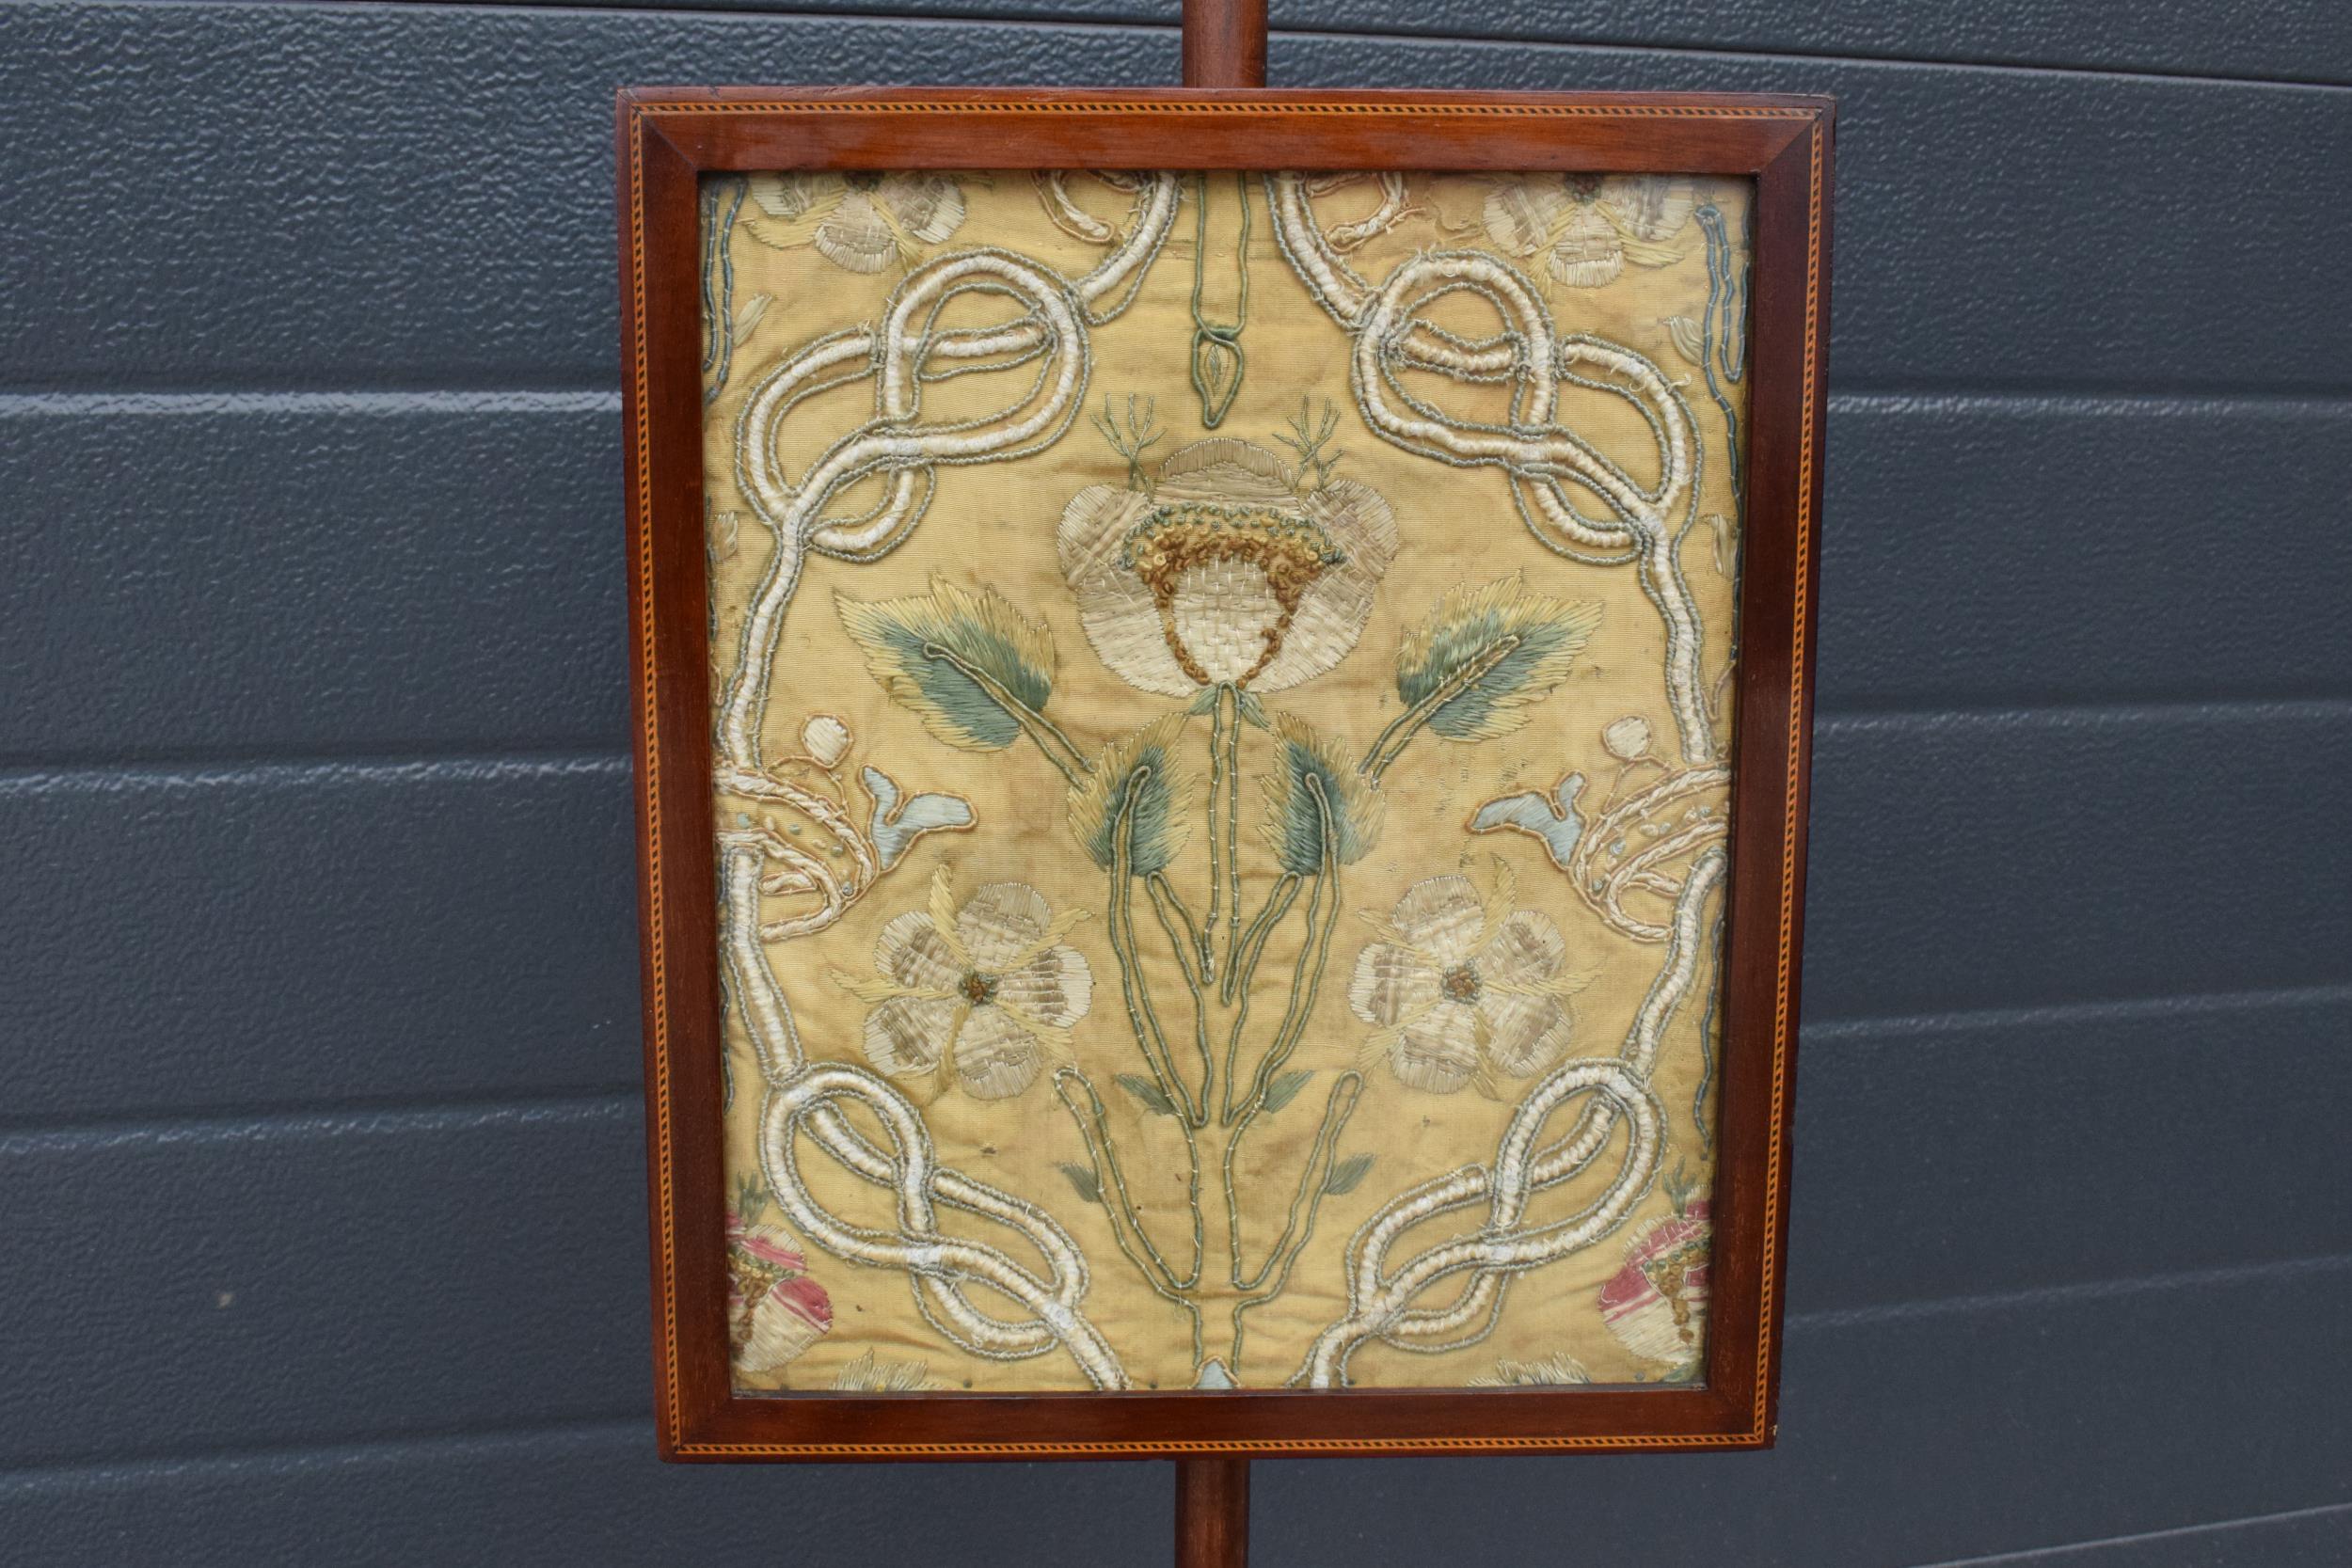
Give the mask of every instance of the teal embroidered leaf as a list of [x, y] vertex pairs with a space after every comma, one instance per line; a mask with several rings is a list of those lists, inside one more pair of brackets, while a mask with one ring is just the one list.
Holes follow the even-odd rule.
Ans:
[[1182, 850], [1188, 835], [1196, 791], [1195, 776], [1181, 759], [1178, 749], [1184, 715], [1168, 714], [1135, 734], [1105, 748], [1069, 795], [1068, 815], [1072, 831], [1096, 864], [1107, 870], [1114, 867], [1120, 834], [1129, 836], [1131, 874], [1142, 876], [1165, 869]]
[[1323, 1187], [1327, 1194], [1336, 1196], [1347, 1194], [1359, 1185], [1375, 1162], [1376, 1155], [1366, 1151], [1335, 1163], [1330, 1168]]
[[1422, 722], [1443, 737], [1460, 742], [1509, 735], [1527, 721], [1526, 708], [1562, 684], [1600, 618], [1601, 607], [1596, 602], [1568, 602], [1528, 592], [1517, 573], [1482, 587], [1449, 589], [1431, 616], [1406, 638], [1397, 657], [1398, 691], [1410, 712], [1422, 713]]
[[1069, 1181], [1083, 1201], [1099, 1204], [1103, 1201], [1101, 1188], [1096, 1173], [1089, 1166], [1065, 1162], [1057, 1164], [1057, 1167]]
[[868, 603], [835, 594], [835, 606], [845, 629], [864, 653], [868, 671], [897, 703], [917, 716], [934, 737], [963, 750], [998, 750], [1009, 745], [1023, 734], [1025, 717], [1041, 713], [1052, 691], [1057, 658], [1049, 634], [989, 587], [968, 592], [943, 576], [935, 576], [929, 594]]
[[1176, 1107], [1153, 1081], [1135, 1073], [1120, 1073], [1116, 1076], [1116, 1082], [1145, 1107], [1151, 1114], [1158, 1116], [1176, 1116]]
[[1264, 1110], [1269, 1113], [1278, 1111], [1290, 1102], [1313, 1077], [1312, 1071], [1294, 1070], [1279, 1075], [1268, 1086], [1263, 1103]]
[[1378, 838], [1383, 800], [1335, 744], [1317, 735], [1305, 721], [1287, 712], [1276, 716], [1277, 752], [1273, 766], [1262, 784], [1267, 807], [1262, 835], [1286, 872], [1309, 877], [1322, 870], [1326, 844], [1325, 813], [1330, 812], [1336, 831], [1336, 851], [1341, 863], [1352, 863], [1370, 851]]

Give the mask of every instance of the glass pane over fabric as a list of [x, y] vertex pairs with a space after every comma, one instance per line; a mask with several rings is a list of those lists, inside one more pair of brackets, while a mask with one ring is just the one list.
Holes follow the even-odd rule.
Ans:
[[1699, 1377], [1706, 1339], [1747, 316], [1748, 182], [1655, 176], [931, 171], [708, 176], [704, 185], [706, 450], [734, 1372], [739, 1392], [1681, 1383]]

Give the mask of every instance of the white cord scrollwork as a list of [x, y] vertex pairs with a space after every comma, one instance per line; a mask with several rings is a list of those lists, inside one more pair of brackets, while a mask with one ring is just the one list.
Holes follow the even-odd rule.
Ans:
[[[1511, 1278], [1580, 1251], [1621, 1225], [1654, 1182], [1662, 1149], [1662, 1113], [1646, 1087], [1664, 1032], [1692, 989], [1704, 952], [1703, 906], [1724, 878], [1725, 852], [1717, 846], [1697, 858], [1677, 901], [1666, 956], [1616, 1058], [1570, 1061], [1553, 1069], [1523, 1098], [1488, 1164], [1469, 1166], [1409, 1189], [1386, 1203], [1353, 1237], [1346, 1253], [1347, 1312], [1317, 1336], [1293, 1382], [1317, 1387], [1343, 1386], [1349, 1356], [1372, 1339], [1424, 1354], [1462, 1348], [1491, 1332]], [[1604, 1151], [1621, 1122], [1628, 1131], [1625, 1158], [1604, 1192], [1565, 1219], [1535, 1225], [1526, 1218], [1532, 1197], [1581, 1173]], [[1400, 1239], [1419, 1225], [1483, 1202], [1488, 1212], [1480, 1229], [1438, 1243], [1392, 1267], [1389, 1257]], [[1587, 1102], [1567, 1135], [1538, 1148], [1543, 1131], [1558, 1111], [1577, 1099]], [[1435, 1307], [1416, 1305], [1435, 1285], [1465, 1274], [1469, 1280], [1453, 1301]]]

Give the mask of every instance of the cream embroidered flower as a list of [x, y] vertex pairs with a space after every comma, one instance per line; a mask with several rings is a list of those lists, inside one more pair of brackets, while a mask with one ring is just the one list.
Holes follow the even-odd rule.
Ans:
[[1616, 279], [1628, 260], [1646, 268], [1669, 264], [1683, 252], [1667, 243], [1686, 226], [1696, 206], [1696, 194], [1687, 182], [1653, 175], [1530, 174], [1497, 182], [1487, 194], [1482, 214], [1486, 232], [1497, 247], [1521, 260], [1543, 256], [1546, 271], [1557, 282], [1576, 288], [1597, 288]]
[[1381, 496], [1356, 481], [1327, 478], [1329, 460], [1312, 461], [1302, 477], [1263, 447], [1218, 436], [1172, 452], [1149, 489], [1097, 484], [1081, 491], [1066, 507], [1057, 535], [1060, 564], [1077, 600], [1082, 626], [1100, 657], [1121, 677], [1145, 691], [1179, 697], [1226, 684], [1260, 692], [1285, 689], [1330, 670], [1356, 645], [1371, 610], [1374, 592], [1400, 544], [1392, 514]]
[[752, 1224], [735, 1210], [726, 1215], [730, 1340], [737, 1368], [747, 1372], [768, 1372], [798, 1356], [832, 1326], [833, 1313], [827, 1291], [807, 1275], [805, 1257], [778, 1227]]
[[930, 1376], [929, 1363], [921, 1359], [882, 1362], [870, 1347], [837, 1370], [832, 1386], [838, 1392], [919, 1392], [943, 1386]]
[[1059, 940], [1088, 913], [1083, 909], [1054, 917], [1043, 896], [1024, 883], [984, 885], [958, 911], [952, 903], [949, 874], [944, 865], [933, 878], [928, 911], [903, 912], [882, 927], [874, 956], [880, 982], [834, 972], [834, 980], [875, 1006], [865, 1022], [864, 1050], [876, 1069], [896, 1078], [930, 1079], [934, 1094], [958, 1082], [975, 1099], [995, 1100], [1019, 1095], [1036, 1080], [1046, 1062], [1070, 1059], [1069, 1029], [1089, 1010], [1092, 982], [1085, 957]]
[[1358, 958], [1348, 1000], [1358, 1017], [1379, 1027], [1362, 1048], [1367, 1060], [1384, 1057], [1402, 1083], [1432, 1092], [1452, 1093], [1471, 1083], [1493, 1094], [1497, 1076], [1526, 1078], [1560, 1060], [1567, 1048], [1573, 1019], [1566, 999], [1589, 983], [1590, 975], [1562, 974], [1565, 944], [1554, 923], [1538, 911], [1511, 910], [1515, 883], [1507, 865], [1498, 860], [1496, 888], [1486, 896], [1466, 876], [1449, 875], [1417, 882], [1399, 899], [1388, 922], [1366, 916], [1389, 939], [1367, 946]]
[[1592, 1382], [1591, 1374], [1581, 1363], [1563, 1351], [1538, 1360], [1524, 1362], [1499, 1358], [1492, 1372], [1469, 1379], [1468, 1386], [1475, 1387], [1555, 1386], [1586, 1385]]
[[955, 178], [938, 172], [894, 172], [882, 175], [799, 172], [752, 175], [748, 192], [764, 217], [746, 221], [752, 235], [776, 249], [811, 245], [834, 264], [860, 275], [881, 272], [896, 261], [911, 261], [926, 247], [946, 241], [963, 222], [967, 206]]

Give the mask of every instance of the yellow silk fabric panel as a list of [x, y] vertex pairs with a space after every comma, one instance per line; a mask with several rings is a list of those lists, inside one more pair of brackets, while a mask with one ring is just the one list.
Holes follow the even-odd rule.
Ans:
[[[1369, 1217], [1416, 1182], [1491, 1160], [1520, 1097], [1561, 1059], [1617, 1056], [1666, 952], [1614, 927], [1529, 832], [1469, 830], [1479, 808], [1582, 776], [1584, 820], [1683, 769], [1665, 683], [1666, 626], [1634, 565], [1572, 560], [1537, 538], [1515, 508], [1506, 472], [1415, 454], [1370, 428], [1351, 380], [1352, 337], [1312, 297], [1278, 242], [1264, 187], [1240, 182], [1212, 176], [1201, 255], [1194, 178], [1131, 307], [1088, 332], [1086, 408], [1061, 436], [1025, 456], [930, 466], [928, 513], [877, 560], [808, 559], [775, 646], [760, 750], [868, 833], [870, 767], [902, 794], [960, 797], [971, 824], [920, 835], [834, 908], [776, 862], [759, 918], [815, 926], [765, 944], [807, 1057], [882, 1073], [917, 1107], [940, 1162], [1050, 1213], [1084, 1253], [1091, 1275], [1081, 1307], [1136, 1388], [1216, 1383], [1275, 1386], [1298, 1372], [1319, 1333], [1348, 1314], [1345, 1248]], [[1279, 1109], [1257, 1117], [1232, 1165], [1244, 1254], [1253, 1271], [1285, 1229], [1335, 1083], [1362, 1074], [1328, 1164], [1340, 1172], [1275, 1298], [1250, 1310], [1235, 1362], [1221, 1123], [1200, 1129], [1197, 1205], [1180, 1126], [1119, 1080], [1147, 1083], [1112, 942], [1110, 876], [1073, 833], [1066, 778], [1027, 735], [996, 751], [952, 745], [879, 680], [842, 608], [990, 590], [1050, 647], [1050, 720], [1087, 758], [1187, 705], [1112, 667], [1089, 636], [1057, 542], [1073, 505], [1143, 512], [1159, 496], [1208, 499], [1216, 518], [1348, 515], [1298, 547], [1353, 560], [1372, 579], [1360, 631], [1327, 620], [1290, 628], [1325, 670], [1254, 698], [1276, 727], [1240, 726], [1239, 907], [1257, 915], [1281, 874], [1261, 828], [1289, 716], [1351, 763], [1403, 712], [1397, 658], [1453, 590], [1538, 596], [1591, 629], [1510, 734], [1459, 740], [1420, 732], [1376, 781], [1377, 837], [1334, 879], [1341, 911], [1288, 1071], [1312, 1074]], [[1651, 360], [1679, 389], [1697, 445], [1698, 497], [1676, 514], [1678, 564], [1699, 628], [1697, 681], [1727, 753], [1738, 540], [1733, 451], [1719, 391], [1744, 423], [1744, 388], [1697, 363], [1710, 293], [1708, 236], [1689, 211], [1710, 203], [1727, 238], [1717, 263], [1744, 277], [1744, 182], [1613, 182], [1413, 174], [1395, 203], [1368, 178], [1311, 197], [1327, 232], [1373, 216], [1388, 223], [1344, 255], [1374, 284], [1416, 253], [1453, 248], [1500, 258], [1531, 281], [1562, 333], [1589, 334]], [[824, 334], [875, 322], [913, 267], [971, 246], [996, 247], [1077, 279], [1106, 253], [1025, 171], [715, 188], [706, 204], [727, 371], [705, 422], [714, 693], [736, 679], [747, 613], [777, 548], [739, 475], [739, 419], [764, 373]], [[1705, 906], [1705, 952], [1649, 1073], [1665, 1140], [1657, 1180], [1609, 1235], [1510, 1281], [1490, 1332], [1438, 1354], [1365, 1343], [1345, 1369], [1357, 1387], [1579, 1379], [1615, 1384], [1692, 1376], [1704, 1340], [1705, 1217], [1714, 1162], [1712, 1088], [1704, 1088], [1721, 901]], [[998, 1391], [1090, 1386], [1069, 1354], [997, 1359], [961, 1350], [924, 1314], [906, 1271], [830, 1254], [787, 1218], [760, 1160], [762, 1070], [731, 989], [726, 1162], [737, 1223], [739, 1386], [748, 1391], [892, 1386]], [[1485, 1059], [1464, 1083], [1441, 1085], [1372, 1042], [1400, 1008], [1362, 1006], [1364, 952], [1414, 925], [1401, 899], [1441, 907], [1465, 878], [1486, 937], [1514, 911], [1558, 933], [1558, 961], [1527, 960], [1528, 1010], [1556, 999], [1569, 1021], [1531, 1064]], [[895, 1009], [901, 1047], [872, 1048], [905, 933], [1003, 883], [1035, 891], [996, 930], [1055, 994], [1014, 1018], [1007, 980], [970, 952], [948, 952], [961, 1001]], [[1097, 1167], [1057, 1086], [1057, 1049], [1101, 1098], [1136, 1220], [1181, 1275], [1201, 1227], [1199, 1358], [1188, 1311], [1151, 1287], [1089, 1186]], [[1184, 845], [1165, 877], [1195, 919], [1210, 902], [1212, 715], [1186, 716], [1166, 749], [1192, 775]], [[858, 358], [777, 426], [776, 457], [794, 477], [874, 412], [871, 363]], [[1139, 883], [1135, 978], [1164, 1023], [1172, 1058], [1198, 1086], [1191, 986]], [[1634, 402], [1566, 385], [1555, 417], [1645, 485], [1660, 473], [1656, 439]], [[1290, 1006], [1308, 932], [1304, 886], [1254, 968], [1240, 1058], [1245, 1079]], [[1242, 266], [1249, 278], [1240, 385], [1213, 431], [1194, 380], [1196, 317], [1232, 322]], [[763, 829], [859, 881], [837, 824], [722, 788], [720, 829]], [[853, 1226], [896, 1235], [892, 1196], [802, 1140], [798, 1167], [812, 1200]], [[1035, 362], [926, 383], [921, 422], [984, 421], [1025, 395]], [[1462, 427], [1511, 425], [1513, 385], [1401, 372], [1401, 386]], [[1600, 864], [1724, 815], [1724, 788], [1684, 792]], [[1132, 221], [1133, 191], [1072, 174], [1065, 197], [1111, 235]], [[1184, 593], [1268, 593], [1255, 560], [1212, 555]], [[1620, 1137], [1592, 1172], [1531, 1198], [1535, 1219], [1571, 1216], [1622, 1154]], [[1466, 963], [1433, 962], [1443, 1007], [1504, 996]], [[1641, 921], [1663, 923], [1687, 853], [1624, 899]], [[1425, 312], [1466, 339], [1495, 332], [1494, 310], [1463, 294]], [[1005, 299], [972, 294], [946, 306], [941, 328], [998, 325], [1019, 314]], [[1483, 1204], [1422, 1226], [1391, 1259], [1479, 1228]], [[942, 1232], [985, 1237], [1034, 1269], [1021, 1238], [943, 1208]], [[1006, 1065], [946, 1037], [995, 1009]], [[1256, 448], [1197, 470], [1168, 460], [1210, 437]], [[1335, 418], [1320, 484], [1289, 445]], [[850, 517], [885, 497], [876, 472], [825, 509]], [[1221, 1096], [1227, 1021], [1211, 980], [1207, 1007]], [[1157, 428], [1132, 467], [1095, 420], [1130, 442]], [[982, 1287], [971, 1300], [1011, 1320], [1025, 1315]], [[1048, 933], [1024, 911], [1084, 917]], [[1643, 194], [1667, 202], [1664, 217], [1627, 210]], [[1461, 1037], [1501, 1037], [1495, 1015]], [[904, 1070], [927, 1049], [941, 1069]]]

